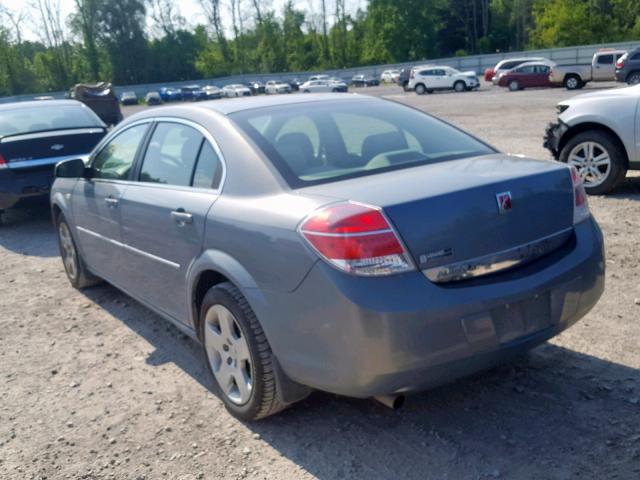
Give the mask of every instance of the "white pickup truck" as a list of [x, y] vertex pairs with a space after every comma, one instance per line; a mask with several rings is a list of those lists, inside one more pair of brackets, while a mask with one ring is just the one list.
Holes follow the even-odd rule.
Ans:
[[552, 68], [549, 79], [552, 83], [563, 85], [568, 90], [580, 89], [587, 83], [591, 81], [615, 81], [615, 65], [618, 59], [626, 52], [622, 50], [606, 49], [601, 49], [594, 54], [591, 64], [557, 65]]

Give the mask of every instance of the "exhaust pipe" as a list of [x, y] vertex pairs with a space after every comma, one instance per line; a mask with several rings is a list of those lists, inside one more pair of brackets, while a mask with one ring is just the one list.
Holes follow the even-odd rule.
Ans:
[[393, 410], [397, 410], [403, 406], [405, 398], [404, 395], [381, 395], [379, 396], [374, 396], [373, 399], [383, 405]]

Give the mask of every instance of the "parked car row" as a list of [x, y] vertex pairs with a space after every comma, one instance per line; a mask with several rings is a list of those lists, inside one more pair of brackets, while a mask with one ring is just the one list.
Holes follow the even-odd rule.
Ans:
[[485, 70], [484, 77], [486, 81], [492, 81], [495, 86], [507, 87], [513, 91], [519, 90], [529, 87], [557, 87], [561, 86], [569, 90], [581, 89], [589, 82], [617, 81], [634, 85], [640, 82], [640, 48], [630, 52], [608, 48], [603, 48], [594, 53], [590, 64], [565, 64], [559, 65], [545, 58], [533, 57], [511, 58], [500, 61], [495, 67]]

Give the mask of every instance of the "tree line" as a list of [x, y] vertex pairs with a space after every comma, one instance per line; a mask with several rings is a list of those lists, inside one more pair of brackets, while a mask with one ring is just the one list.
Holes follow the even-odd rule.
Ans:
[[[0, 8], [0, 95], [66, 90], [77, 82], [111, 81], [120, 85], [141, 83], [192, 80], [235, 74], [317, 70], [409, 61], [451, 56], [640, 39], [640, 0], [369, 0], [366, 8], [350, 9], [348, 0], [309, 0], [305, 9], [290, 0], [277, 10], [265, 0], [198, 0], [205, 22], [194, 26], [181, 15], [178, 0], [74, 0], [74, 12], [67, 18], [62, 18], [58, 0], [34, 0], [28, 10], [17, 12]], [[37, 25], [38, 40], [24, 39], [26, 18]]]

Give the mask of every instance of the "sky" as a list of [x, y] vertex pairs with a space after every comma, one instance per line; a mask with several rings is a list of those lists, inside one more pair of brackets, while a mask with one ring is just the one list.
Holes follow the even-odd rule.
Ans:
[[[0, 0], [0, 7], [16, 12], [27, 11], [27, 17], [23, 23], [22, 32], [23, 39], [36, 40], [41, 40], [36, 14], [34, 16], [32, 5], [35, 0]], [[197, 0], [175, 0], [176, 5], [179, 5], [178, 11], [187, 21], [191, 26], [200, 23], [205, 23], [205, 18]], [[294, 4], [297, 8], [309, 11], [319, 12], [319, 0], [294, 0]], [[52, 0], [59, 2], [62, 19], [66, 19], [74, 10], [74, 0]], [[281, 12], [286, 0], [261, 0], [262, 5], [270, 5], [277, 12]], [[357, 8], [366, 6], [366, 0], [347, 0], [347, 8], [348, 12], [355, 12]], [[225, 7], [222, 12], [222, 20], [225, 27], [230, 33], [231, 15]], [[333, 1], [329, 0], [327, 8], [331, 11], [334, 7]], [[149, 30], [152, 30], [151, 20], [149, 20]], [[229, 3], [222, 0], [223, 5]]]

